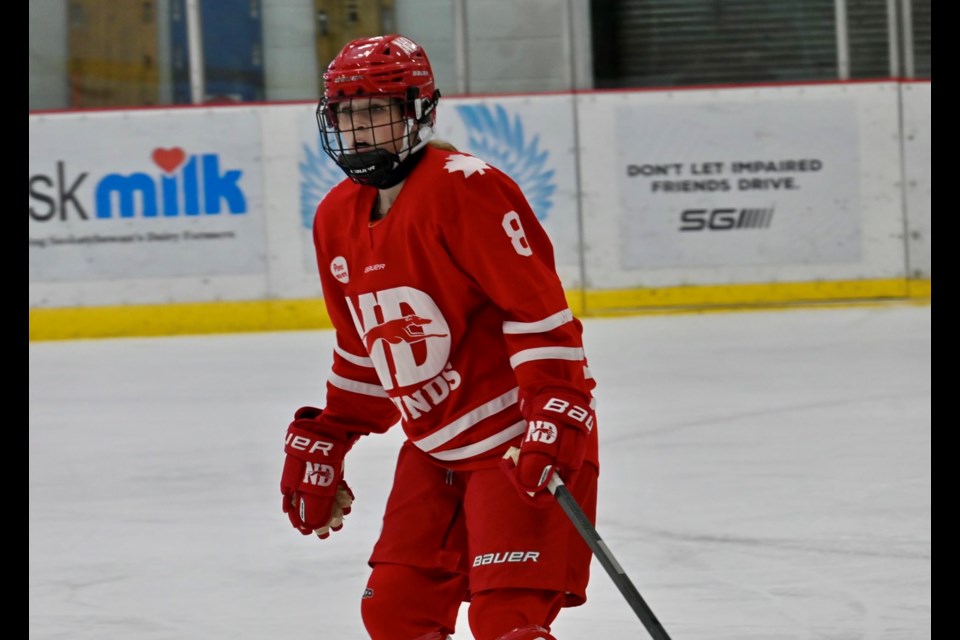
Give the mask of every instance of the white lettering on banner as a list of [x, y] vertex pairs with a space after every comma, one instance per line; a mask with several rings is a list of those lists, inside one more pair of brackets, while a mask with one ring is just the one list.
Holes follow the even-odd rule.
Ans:
[[473, 563], [473, 567], [495, 564], [533, 562], [538, 562], [540, 552], [534, 551], [512, 551], [510, 552], [502, 552], [482, 554], [475, 557]]
[[398, 287], [347, 298], [348, 307], [358, 332], [362, 338], [385, 390], [409, 386], [429, 380], [441, 373], [448, 360], [451, 342], [448, 324], [433, 299], [423, 291], [410, 287]]

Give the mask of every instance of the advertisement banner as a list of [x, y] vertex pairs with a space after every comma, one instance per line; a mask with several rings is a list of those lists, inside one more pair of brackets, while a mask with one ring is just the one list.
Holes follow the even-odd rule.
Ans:
[[616, 110], [618, 141], [618, 183], [623, 208], [621, 265], [623, 269], [837, 263], [851, 263], [861, 259], [860, 182], [857, 111], [854, 100], [833, 100], [619, 106]]
[[102, 280], [160, 277], [258, 274], [266, 271], [259, 121], [253, 110], [219, 110], [216, 114], [189, 110], [136, 112], [119, 118], [112, 114], [50, 118], [32, 121], [29, 154], [29, 276], [31, 282]]

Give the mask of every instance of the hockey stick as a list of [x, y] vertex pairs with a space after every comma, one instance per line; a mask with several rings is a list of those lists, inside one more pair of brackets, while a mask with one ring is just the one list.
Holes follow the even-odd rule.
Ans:
[[[578, 532], [590, 548], [654, 640], [671, 640], [665, 629], [642, 597], [573, 496], [555, 472], [547, 487], [553, 495]], [[512, 446], [505, 455], [516, 463], [520, 450]]]

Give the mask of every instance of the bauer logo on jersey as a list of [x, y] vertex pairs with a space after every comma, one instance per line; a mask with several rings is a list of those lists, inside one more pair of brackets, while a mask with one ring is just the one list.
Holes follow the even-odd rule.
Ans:
[[330, 267], [332, 275], [341, 282], [345, 284], [349, 282], [349, 275], [345, 258], [341, 256], [336, 256], [331, 262]]
[[308, 461], [306, 464], [303, 482], [314, 486], [327, 487], [332, 484], [335, 474], [334, 468], [330, 465], [322, 463], [312, 463]]
[[545, 444], [551, 444], [556, 441], [558, 433], [556, 425], [548, 421], [540, 420], [531, 420], [528, 425], [526, 441], [531, 442], [537, 442]]

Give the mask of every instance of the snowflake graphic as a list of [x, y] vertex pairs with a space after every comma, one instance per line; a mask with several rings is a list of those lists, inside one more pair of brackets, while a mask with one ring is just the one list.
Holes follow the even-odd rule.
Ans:
[[512, 120], [503, 106], [498, 104], [492, 107], [485, 105], [465, 105], [455, 107], [468, 131], [468, 151], [472, 154], [486, 159], [510, 176], [518, 185], [530, 203], [538, 219], [544, 220], [553, 206], [552, 197], [557, 187], [552, 181], [555, 172], [545, 168], [550, 153], [539, 150], [539, 135], [526, 139], [523, 124], [519, 116], [515, 115]]
[[300, 209], [302, 226], [308, 229], [312, 229], [314, 215], [318, 204], [334, 186], [344, 179], [343, 172], [324, 151], [322, 147], [320, 136], [317, 135], [315, 149], [311, 149], [309, 145], [304, 144], [305, 160], [299, 164], [301, 174], [300, 199]]

